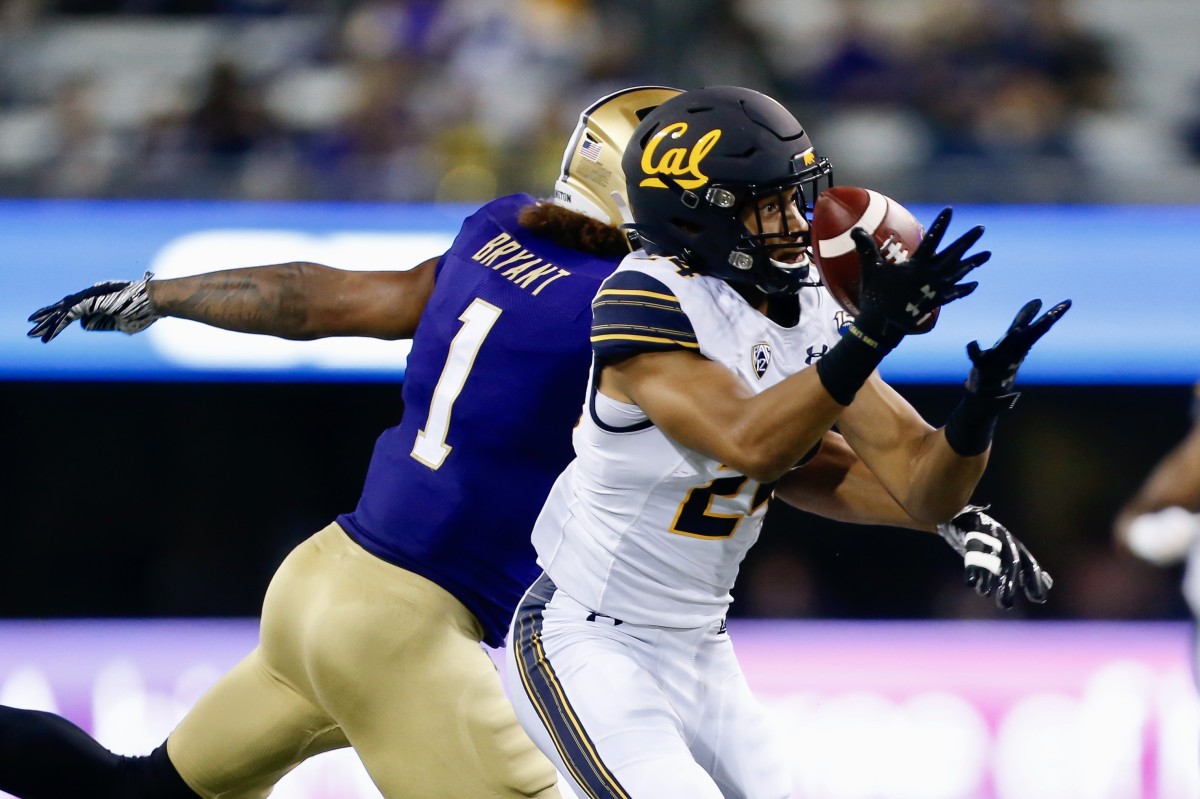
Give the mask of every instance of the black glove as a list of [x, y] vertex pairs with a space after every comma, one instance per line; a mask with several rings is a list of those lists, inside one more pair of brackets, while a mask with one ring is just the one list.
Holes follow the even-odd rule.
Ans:
[[866, 335], [879, 341], [887, 348], [894, 347], [904, 335], [915, 332], [919, 323], [936, 308], [970, 294], [977, 286], [976, 282], [958, 283], [966, 274], [989, 260], [991, 252], [983, 251], [964, 258], [965, 252], [978, 241], [984, 231], [983, 226], [976, 226], [939, 252], [935, 252], [950, 222], [952, 210], [946, 207], [937, 217], [911, 257], [902, 263], [895, 264], [884, 262], [871, 235], [859, 227], [851, 232], [860, 259], [862, 287], [859, 300], [860, 312], [854, 324]]
[[998, 608], [1012, 608], [1018, 587], [1030, 602], [1045, 603], [1053, 583], [1050, 574], [1044, 571], [1025, 546], [1002, 525], [984, 512], [986, 507], [968, 506], [949, 522], [938, 526], [938, 532], [964, 560], [966, 584], [974, 588], [977, 594], [985, 597], [993, 594]]
[[1027, 303], [1017, 314], [1007, 331], [990, 349], [982, 350], [976, 340], [967, 344], [967, 354], [973, 364], [966, 383], [967, 391], [982, 397], [997, 397], [1011, 393], [1018, 369], [1035, 342], [1045, 334], [1071, 306], [1071, 300], [1060, 302], [1037, 319], [1031, 322], [1042, 306], [1041, 300], [1035, 299]]
[[65, 297], [58, 302], [35, 311], [27, 320], [36, 324], [28, 333], [28, 337], [40, 337], [44, 344], [55, 338], [74, 320], [79, 319], [84, 329], [97, 331], [118, 330], [129, 335], [143, 330], [159, 318], [148, 296], [147, 285], [153, 274], [147, 272], [141, 281], [106, 281]]
[[991, 445], [998, 416], [1013, 407], [1020, 394], [1012, 390], [1018, 369], [1033, 345], [1071, 306], [1070, 300], [1063, 301], [1034, 321], [1030, 321], [1041, 308], [1041, 301], [1035, 299], [1023, 306], [1004, 335], [990, 349], [982, 350], [976, 340], [967, 344], [967, 354], [973, 364], [965, 384], [964, 398], [951, 414], [945, 426], [945, 436], [950, 447], [958, 454], [967, 457], [981, 454]]

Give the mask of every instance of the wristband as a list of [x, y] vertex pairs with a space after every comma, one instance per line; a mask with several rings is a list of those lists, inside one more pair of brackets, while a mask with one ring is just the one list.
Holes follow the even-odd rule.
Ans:
[[848, 406], [853, 400], [856, 393], [895, 345], [884, 342], [864, 332], [852, 322], [841, 340], [816, 362], [817, 373], [826, 391], [841, 405]]
[[1021, 394], [1014, 393], [993, 397], [982, 397], [968, 391], [959, 404], [950, 415], [944, 427], [945, 436], [948, 444], [954, 452], [963, 457], [972, 457], [983, 453], [991, 444], [996, 423], [1000, 414], [1012, 408]]

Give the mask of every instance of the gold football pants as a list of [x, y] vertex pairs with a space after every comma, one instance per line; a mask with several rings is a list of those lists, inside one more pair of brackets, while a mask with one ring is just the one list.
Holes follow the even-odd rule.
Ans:
[[266, 797], [276, 782], [306, 757], [352, 745], [383, 795], [389, 799], [482, 799], [490, 797], [559, 798], [553, 767], [528, 739], [517, 721], [491, 659], [480, 646], [481, 630], [477, 620], [460, 602], [434, 583], [369, 554], [333, 523], [295, 548], [274, 575], [264, 600], [259, 646], [211, 688], [168, 737], [168, 755], [186, 783], [203, 798]]

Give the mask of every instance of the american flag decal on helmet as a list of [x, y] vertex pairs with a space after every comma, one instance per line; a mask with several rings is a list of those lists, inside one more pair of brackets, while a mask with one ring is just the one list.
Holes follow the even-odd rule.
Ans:
[[600, 142], [596, 142], [589, 139], [585, 136], [581, 141], [579, 151], [582, 156], [593, 162], [599, 161], [603, 146]]

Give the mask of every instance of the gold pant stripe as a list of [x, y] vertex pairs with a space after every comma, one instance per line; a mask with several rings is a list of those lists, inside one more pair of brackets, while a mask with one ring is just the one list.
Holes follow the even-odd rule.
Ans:
[[519, 607], [514, 627], [514, 653], [521, 680], [526, 692], [569, 771], [578, 784], [587, 791], [589, 799], [629, 799], [629, 795], [604, 763], [570, 703], [542, 645], [541, 636], [542, 614], [547, 600], [540, 590], [544, 587], [553, 591], [553, 584], [544, 575], [529, 593], [525, 602]]

